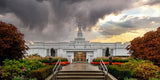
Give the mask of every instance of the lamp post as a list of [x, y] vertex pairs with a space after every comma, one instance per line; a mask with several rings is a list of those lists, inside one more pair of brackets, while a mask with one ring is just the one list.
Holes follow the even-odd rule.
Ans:
[[112, 65], [112, 57], [110, 55], [109, 60], [109, 65]]
[[52, 65], [52, 59], [53, 58], [49, 57], [49, 65]]

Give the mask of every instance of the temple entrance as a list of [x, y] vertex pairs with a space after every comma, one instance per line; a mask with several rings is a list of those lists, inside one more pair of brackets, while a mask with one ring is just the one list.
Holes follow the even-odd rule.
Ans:
[[74, 52], [74, 61], [77, 62], [86, 62], [86, 52]]

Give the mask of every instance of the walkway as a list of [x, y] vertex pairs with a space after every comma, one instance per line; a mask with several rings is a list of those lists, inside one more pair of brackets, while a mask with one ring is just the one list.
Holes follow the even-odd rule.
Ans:
[[62, 71], [100, 71], [98, 67], [98, 66], [93, 65], [89, 63], [73, 63], [66, 66], [63, 66], [62, 69]]

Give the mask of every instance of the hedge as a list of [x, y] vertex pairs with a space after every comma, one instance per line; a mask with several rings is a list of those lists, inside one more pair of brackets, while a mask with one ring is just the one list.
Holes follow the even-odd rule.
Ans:
[[52, 65], [48, 65], [50, 66], [43, 67], [36, 70], [31, 71], [30, 77], [33, 78], [37, 78], [39, 80], [43, 80], [47, 77], [52, 73], [53, 69], [54, 66]]
[[[130, 60], [128, 59], [124, 59], [112, 58], [112, 62], [123, 62], [121, 63], [127, 62]], [[101, 58], [97, 58], [92, 61], [94, 62], [100, 62]], [[105, 62], [108, 62], [110, 60], [107, 58], [103, 58], [101, 59]]]
[[[40, 59], [38, 60], [44, 63], [49, 63], [49, 58], [41, 58], [43, 59]], [[52, 63], [57, 62], [59, 58], [52, 58]], [[68, 61], [67, 58], [61, 58], [61, 60], [62, 62], [67, 61]]]
[[108, 71], [110, 73], [114, 76], [119, 80], [124, 80], [124, 78], [128, 77], [128, 78], [132, 76], [134, 74], [128, 69], [126, 69], [119, 65], [107, 65]]

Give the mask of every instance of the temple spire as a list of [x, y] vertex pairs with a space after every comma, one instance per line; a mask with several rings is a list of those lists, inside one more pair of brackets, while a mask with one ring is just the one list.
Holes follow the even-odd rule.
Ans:
[[83, 37], [81, 27], [81, 15], [79, 16], [78, 27], [78, 32], [77, 36], [78, 38], [82, 38]]

